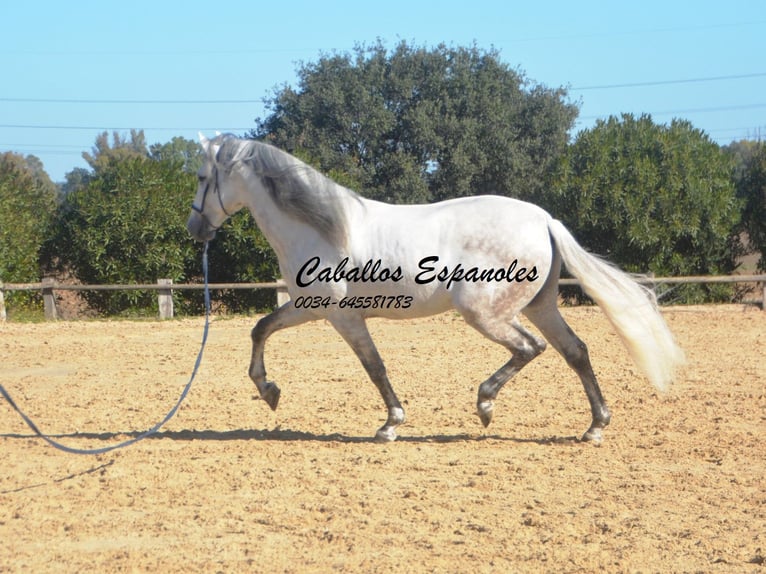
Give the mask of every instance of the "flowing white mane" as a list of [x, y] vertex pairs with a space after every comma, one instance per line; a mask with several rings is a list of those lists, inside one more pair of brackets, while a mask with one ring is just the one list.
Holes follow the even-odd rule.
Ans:
[[342, 199], [349, 198], [359, 200], [359, 196], [350, 190], [339, 185], [315, 169], [289, 154], [261, 141], [241, 139], [231, 135], [221, 135], [211, 142], [220, 145], [216, 158], [217, 163], [225, 170], [230, 170], [236, 163], [250, 168], [254, 174], [263, 179], [270, 196], [278, 208], [315, 228], [327, 239], [336, 244], [344, 244], [347, 236], [347, 222]]

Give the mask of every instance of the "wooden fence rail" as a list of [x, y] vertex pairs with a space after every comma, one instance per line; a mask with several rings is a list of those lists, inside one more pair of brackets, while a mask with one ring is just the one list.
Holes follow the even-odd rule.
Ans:
[[[4, 299], [4, 291], [41, 291], [43, 297], [45, 317], [49, 320], [58, 319], [54, 291], [157, 291], [160, 319], [173, 318], [172, 290], [203, 290], [205, 285], [195, 283], [175, 284], [169, 279], [159, 279], [156, 284], [110, 285], [83, 285], [63, 284], [48, 276], [38, 283], [0, 283], [0, 322], [7, 320]], [[753, 275], [664, 277], [650, 277], [637, 279], [639, 283], [654, 285], [665, 284], [692, 284], [753, 283], [760, 284], [762, 294], [761, 307], [766, 311], [766, 274]], [[265, 289], [276, 289], [278, 306], [290, 300], [284, 281], [278, 280], [274, 282], [250, 283], [209, 283], [210, 290]], [[579, 285], [576, 279], [564, 278], [560, 280], [560, 285]]]

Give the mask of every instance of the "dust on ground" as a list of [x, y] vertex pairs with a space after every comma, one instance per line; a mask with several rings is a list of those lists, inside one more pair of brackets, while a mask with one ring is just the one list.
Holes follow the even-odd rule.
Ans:
[[[588, 404], [577, 377], [551, 348], [527, 367], [499, 394], [492, 425], [485, 430], [474, 413], [477, 385], [508, 359], [504, 350], [473, 331], [455, 314], [403, 322], [372, 320], [369, 325], [408, 417], [395, 444], [376, 444], [371, 439], [386, 417], [382, 401], [350, 349], [326, 322], [318, 322], [275, 334], [265, 351], [269, 376], [283, 388], [277, 412], [258, 399], [247, 375], [252, 318], [215, 319], [197, 380], [177, 416], [157, 435], [127, 449], [93, 457], [60, 453], [34, 437], [5, 401], [0, 404], [0, 572], [594, 572], [766, 572], [766, 314], [751, 306], [674, 307], [663, 311], [690, 362], [669, 394], [660, 396], [639, 375], [602, 313], [594, 308], [564, 308], [564, 315], [586, 344], [614, 418], [599, 448], [576, 440], [591, 423]], [[0, 325], [0, 381], [42, 429], [72, 447], [100, 447], [128, 438], [160, 421], [186, 384], [200, 344], [202, 318], [162, 322], [94, 321]]]

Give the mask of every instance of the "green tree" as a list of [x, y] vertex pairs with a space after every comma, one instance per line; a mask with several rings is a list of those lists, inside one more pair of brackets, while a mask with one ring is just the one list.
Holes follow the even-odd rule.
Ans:
[[[649, 116], [624, 115], [599, 122], [593, 129], [582, 131], [568, 150], [567, 161], [563, 163], [562, 179], [556, 193], [547, 198], [547, 207], [570, 227], [584, 245], [630, 271], [660, 275], [689, 275], [728, 274], [734, 269], [737, 252], [736, 232], [740, 211], [732, 180], [733, 164], [729, 156], [703, 133], [686, 121], [673, 120], [669, 126], [655, 124]], [[677, 299], [688, 301], [727, 298], [731, 290], [724, 286], [689, 286], [677, 287], [673, 295]]]
[[197, 142], [180, 137], [173, 137], [170, 142], [162, 144], [157, 143], [150, 146], [149, 151], [150, 158], [160, 161], [165, 160], [179, 162], [184, 172], [196, 174], [204, 160], [204, 154], [202, 148]]
[[6, 282], [35, 282], [40, 280], [40, 270], [39, 255], [47, 234], [56, 209], [57, 189], [43, 169], [39, 159], [33, 156], [26, 157], [10, 152], [0, 154], [0, 279]]
[[741, 160], [741, 166], [736, 178], [737, 193], [743, 203], [742, 216], [742, 228], [748, 235], [750, 244], [753, 250], [761, 253], [757, 268], [766, 272], [766, 144], [759, 142], [746, 142], [750, 145], [745, 146], [745, 153], [740, 152], [736, 154]]
[[80, 168], [78, 167], [65, 174], [65, 182], [62, 184], [61, 193], [65, 196], [72, 192], [85, 187], [90, 180], [92, 175], [91, 171], [84, 168]]
[[566, 91], [532, 84], [523, 74], [500, 61], [498, 52], [469, 48], [418, 48], [401, 42], [391, 53], [380, 43], [370, 47], [358, 46], [352, 54], [322, 55], [317, 63], [303, 64], [298, 70], [298, 88], [278, 87], [268, 105], [272, 113], [264, 120], [259, 119], [251, 137], [266, 139], [291, 152], [301, 151], [315, 159], [321, 171], [343, 173], [360, 185], [360, 192], [377, 199], [404, 203], [425, 202], [466, 195], [497, 193], [534, 200], [544, 190], [559, 156], [563, 153], [578, 108], [566, 100]]
[[[170, 278], [177, 282], [183, 281], [191, 274], [198, 274], [197, 251], [185, 228], [190, 196], [195, 185], [195, 176], [182, 171], [178, 163], [170, 161], [155, 161], [136, 153], [100, 164], [88, 184], [66, 195], [60, 218], [60, 234], [57, 239], [57, 251], [62, 254], [62, 264], [70, 269], [85, 284], [102, 284], [154, 283], [159, 278]], [[114, 314], [137, 311], [156, 312], [156, 294], [133, 291], [85, 291], [84, 296], [90, 305], [102, 313]], [[178, 295], [177, 303], [183, 303]]]
[[95, 174], [107, 167], [113, 162], [139, 157], [145, 157], [149, 155], [146, 145], [144, 131], [132, 129], [130, 133], [130, 140], [115, 131], [112, 135], [112, 142], [110, 146], [108, 133], [104, 131], [97, 136], [95, 144], [90, 153], [84, 151], [82, 156], [90, 166]]
[[[154, 144], [147, 154], [140, 132], [132, 132], [131, 143], [115, 135], [111, 146], [106, 133], [100, 135], [89, 158], [93, 171], [81, 170], [68, 174], [65, 194], [59, 216], [58, 232], [50, 242], [50, 253], [60, 254], [59, 266], [71, 270], [78, 279], [87, 284], [113, 284], [154, 283], [159, 278], [171, 278], [174, 282], [201, 281], [200, 246], [189, 237], [185, 224], [196, 187], [196, 172], [202, 160], [197, 143], [177, 137], [166, 144]], [[248, 213], [240, 213], [224, 226], [209, 251], [209, 278], [211, 282], [249, 282], [272, 281], [279, 275], [275, 256]], [[92, 307], [102, 314], [156, 314], [156, 293], [132, 291], [84, 291], [83, 296]], [[238, 312], [272, 307], [276, 300], [273, 290], [244, 291], [234, 290], [216, 294], [216, 299], [228, 310]], [[197, 291], [175, 291], [176, 308], [181, 312], [201, 312], [203, 295]]]

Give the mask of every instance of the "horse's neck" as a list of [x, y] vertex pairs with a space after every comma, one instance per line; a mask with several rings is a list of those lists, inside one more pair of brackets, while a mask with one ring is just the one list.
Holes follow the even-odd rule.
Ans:
[[256, 224], [281, 261], [285, 257], [295, 250], [295, 246], [306, 239], [310, 233], [309, 226], [295, 220], [279, 209], [267, 193], [263, 193], [253, 197], [248, 206], [250, 212]]
[[[277, 255], [284, 273], [297, 262], [304, 263], [306, 258], [317, 255], [323, 257], [344, 251], [344, 246], [333, 245], [316, 229], [309, 224], [290, 215], [277, 206], [269, 194], [262, 190], [255, 192], [251, 191], [250, 200], [248, 206], [250, 212], [259, 228]], [[338, 201], [347, 202], [350, 210], [355, 207], [350, 199], [343, 194], [339, 194]]]

